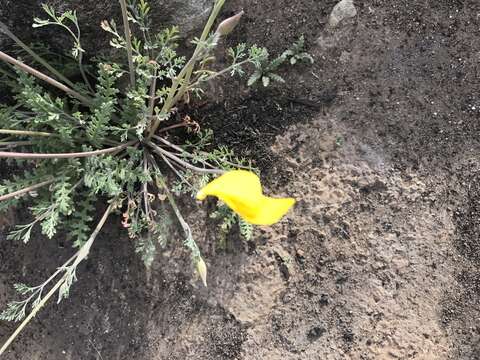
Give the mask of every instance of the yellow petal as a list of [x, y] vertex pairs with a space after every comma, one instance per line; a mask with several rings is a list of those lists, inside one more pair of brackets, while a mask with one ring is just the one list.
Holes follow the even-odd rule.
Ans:
[[245, 220], [253, 224], [258, 225], [271, 225], [276, 223], [280, 221], [281, 219], [295, 203], [295, 199], [291, 198], [272, 198], [263, 196], [262, 205], [258, 209], [258, 210], [253, 217], [240, 214]]
[[279, 221], [294, 204], [295, 200], [291, 198], [279, 199], [263, 196], [260, 180], [257, 175], [252, 172], [243, 170], [233, 170], [222, 175], [208, 184], [197, 193], [197, 200], [203, 200], [209, 195], [216, 196], [224, 202], [234, 211], [247, 221], [256, 225], [270, 225]]
[[246, 201], [253, 200], [262, 194], [262, 192], [260, 180], [256, 174], [252, 172], [244, 170], [233, 170], [223, 174], [209, 183], [200, 190], [197, 195], [197, 200], [204, 200], [209, 195], [218, 196], [216, 197], [226, 196], [234, 198], [239, 198], [244, 197]]

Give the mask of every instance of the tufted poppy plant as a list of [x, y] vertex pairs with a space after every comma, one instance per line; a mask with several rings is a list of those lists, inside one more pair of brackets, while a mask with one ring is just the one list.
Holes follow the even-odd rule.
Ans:
[[215, 179], [202, 188], [197, 194], [197, 200], [203, 200], [210, 195], [218, 198], [249, 223], [257, 225], [271, 225], [279, 221], [295, 203], [295, 199], [291, 198], [273, 198], [263, 195], [259, 177], [255, 173], [245, 170], [233, 170], [226, 173]]

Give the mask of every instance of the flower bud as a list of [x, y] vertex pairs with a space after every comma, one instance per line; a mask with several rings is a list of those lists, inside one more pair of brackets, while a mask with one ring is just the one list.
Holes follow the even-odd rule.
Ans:
[[106, 31], [110, 31], [111, 29], [109, 22], [106, 20], [102, 20], [104, 21], [101, 21], [100, 25], [102, 29]]
[[242, 11], [237, 14], [229, 18], [228, 18], [220, 23], [216, 31], [216, 33], [220, 35], [221, 36], [225, 36], [232, 32], [235, 27], [236, 27], [244, 13], [244, 11]]
[[196, 268], [197, 272], [201, 279], [205, 287], [207, 287], [207, 269], [206, 265], [204, 261], [201, 257], [199, 257], [196, 264]]

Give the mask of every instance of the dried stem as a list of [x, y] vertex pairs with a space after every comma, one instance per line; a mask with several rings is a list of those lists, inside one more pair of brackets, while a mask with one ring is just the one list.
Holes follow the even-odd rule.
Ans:
[[0, 129], [0, 134], [16, 135], [23, 136], [32, 136], [47, 137], [52, 136], [55, 134], [44, 132], [30, 131], [16, 130], [4, 129]]
[[138, 142], [136, 139], [127, 143], [118, 146], [105, 149], [98, 150], [85, 152], [67, 153], [33, 153], [11, 152], [0, 152], [0, 158], [10, 158], [33, 159], [72, 158], [78, 158], [96, 156], [111, 153], [118, 152]]
[[3, 201], [16, 197], [18, 197], [24, 195], [37, 189], [48, 185], [54, 182], [55, 180], [56, 179], [51, 179], [42, 182], [19, 190], [11, 193], [0, 196], [0, 202]]
[[85, 97], [74, 90], [68, 87], [54, 79], [35, 69], [12, 57], [1, 51], [0, 52], [0, 59], [6, 62], [16, 66], [22, 70], [54, 86], [63, 91], [69, 95], [79, 100], [86, 105], [89, 106], [92, 104], [91, 100]]
[[131, 32], [129, 24], [126, 0], [119, 0], [121, 6], [124, 29], [125, 34], [126, 46], [127, 53], [129, 66], [130, 82], [132, 88], [136, 87], [135, 86], [135, 69], [133, 61], [133, 55], [131, 37]]

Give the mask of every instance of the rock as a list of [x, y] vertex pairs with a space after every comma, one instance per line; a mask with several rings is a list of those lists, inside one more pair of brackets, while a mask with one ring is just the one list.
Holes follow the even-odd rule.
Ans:
[[312, 342], [317, 340], [327, 331], [325, 327], [321, 325], [317, 325], [319, 326], [315, 326], [309, 330], [307, 334], [307, 338]]
[[336, 4], [331, 13], [328, 22], [330, 27], [335, 28], [342, 20], [354, 17], [357, 15], [357, 11], [354, 5], [353, 0], [343, 0]]
[[322, 294], [319, 301], [320, 305], [325, 306], [329, 304], [330, 302], [330, 298], [328, 294]]
[[[100, 28], [100, 21], [113, 18], [121, 29], [122, 20], [119, 2], [110, 0], [51, 0], [47, 3], [59, 12], [63, 12], [67, 10], [76, 10], [82, 34], [82, 45], [87, 51], [87, 55], [95, 55], [104, 50], [109, 50], [110, 35]], [[33, 17], [48, 18], [40, 6], [46, 0], [0, 0], [0, 18], [19, 38], [28, 42], [48, 39], [48, 43], [69, 51], [72, 42], [59, 28], [54, 26], [37, 29], [32, 29]], [[213, 1], [209, 0], [150, 0], [152, 27], [153, 33], [167, 26], [176, 25], [180, 27], [182, 35], [189, 36], [197, 31], [201, 31], [212, 7]], [[0, 33], [0, 47], [4, 47], [6, 37]]]

